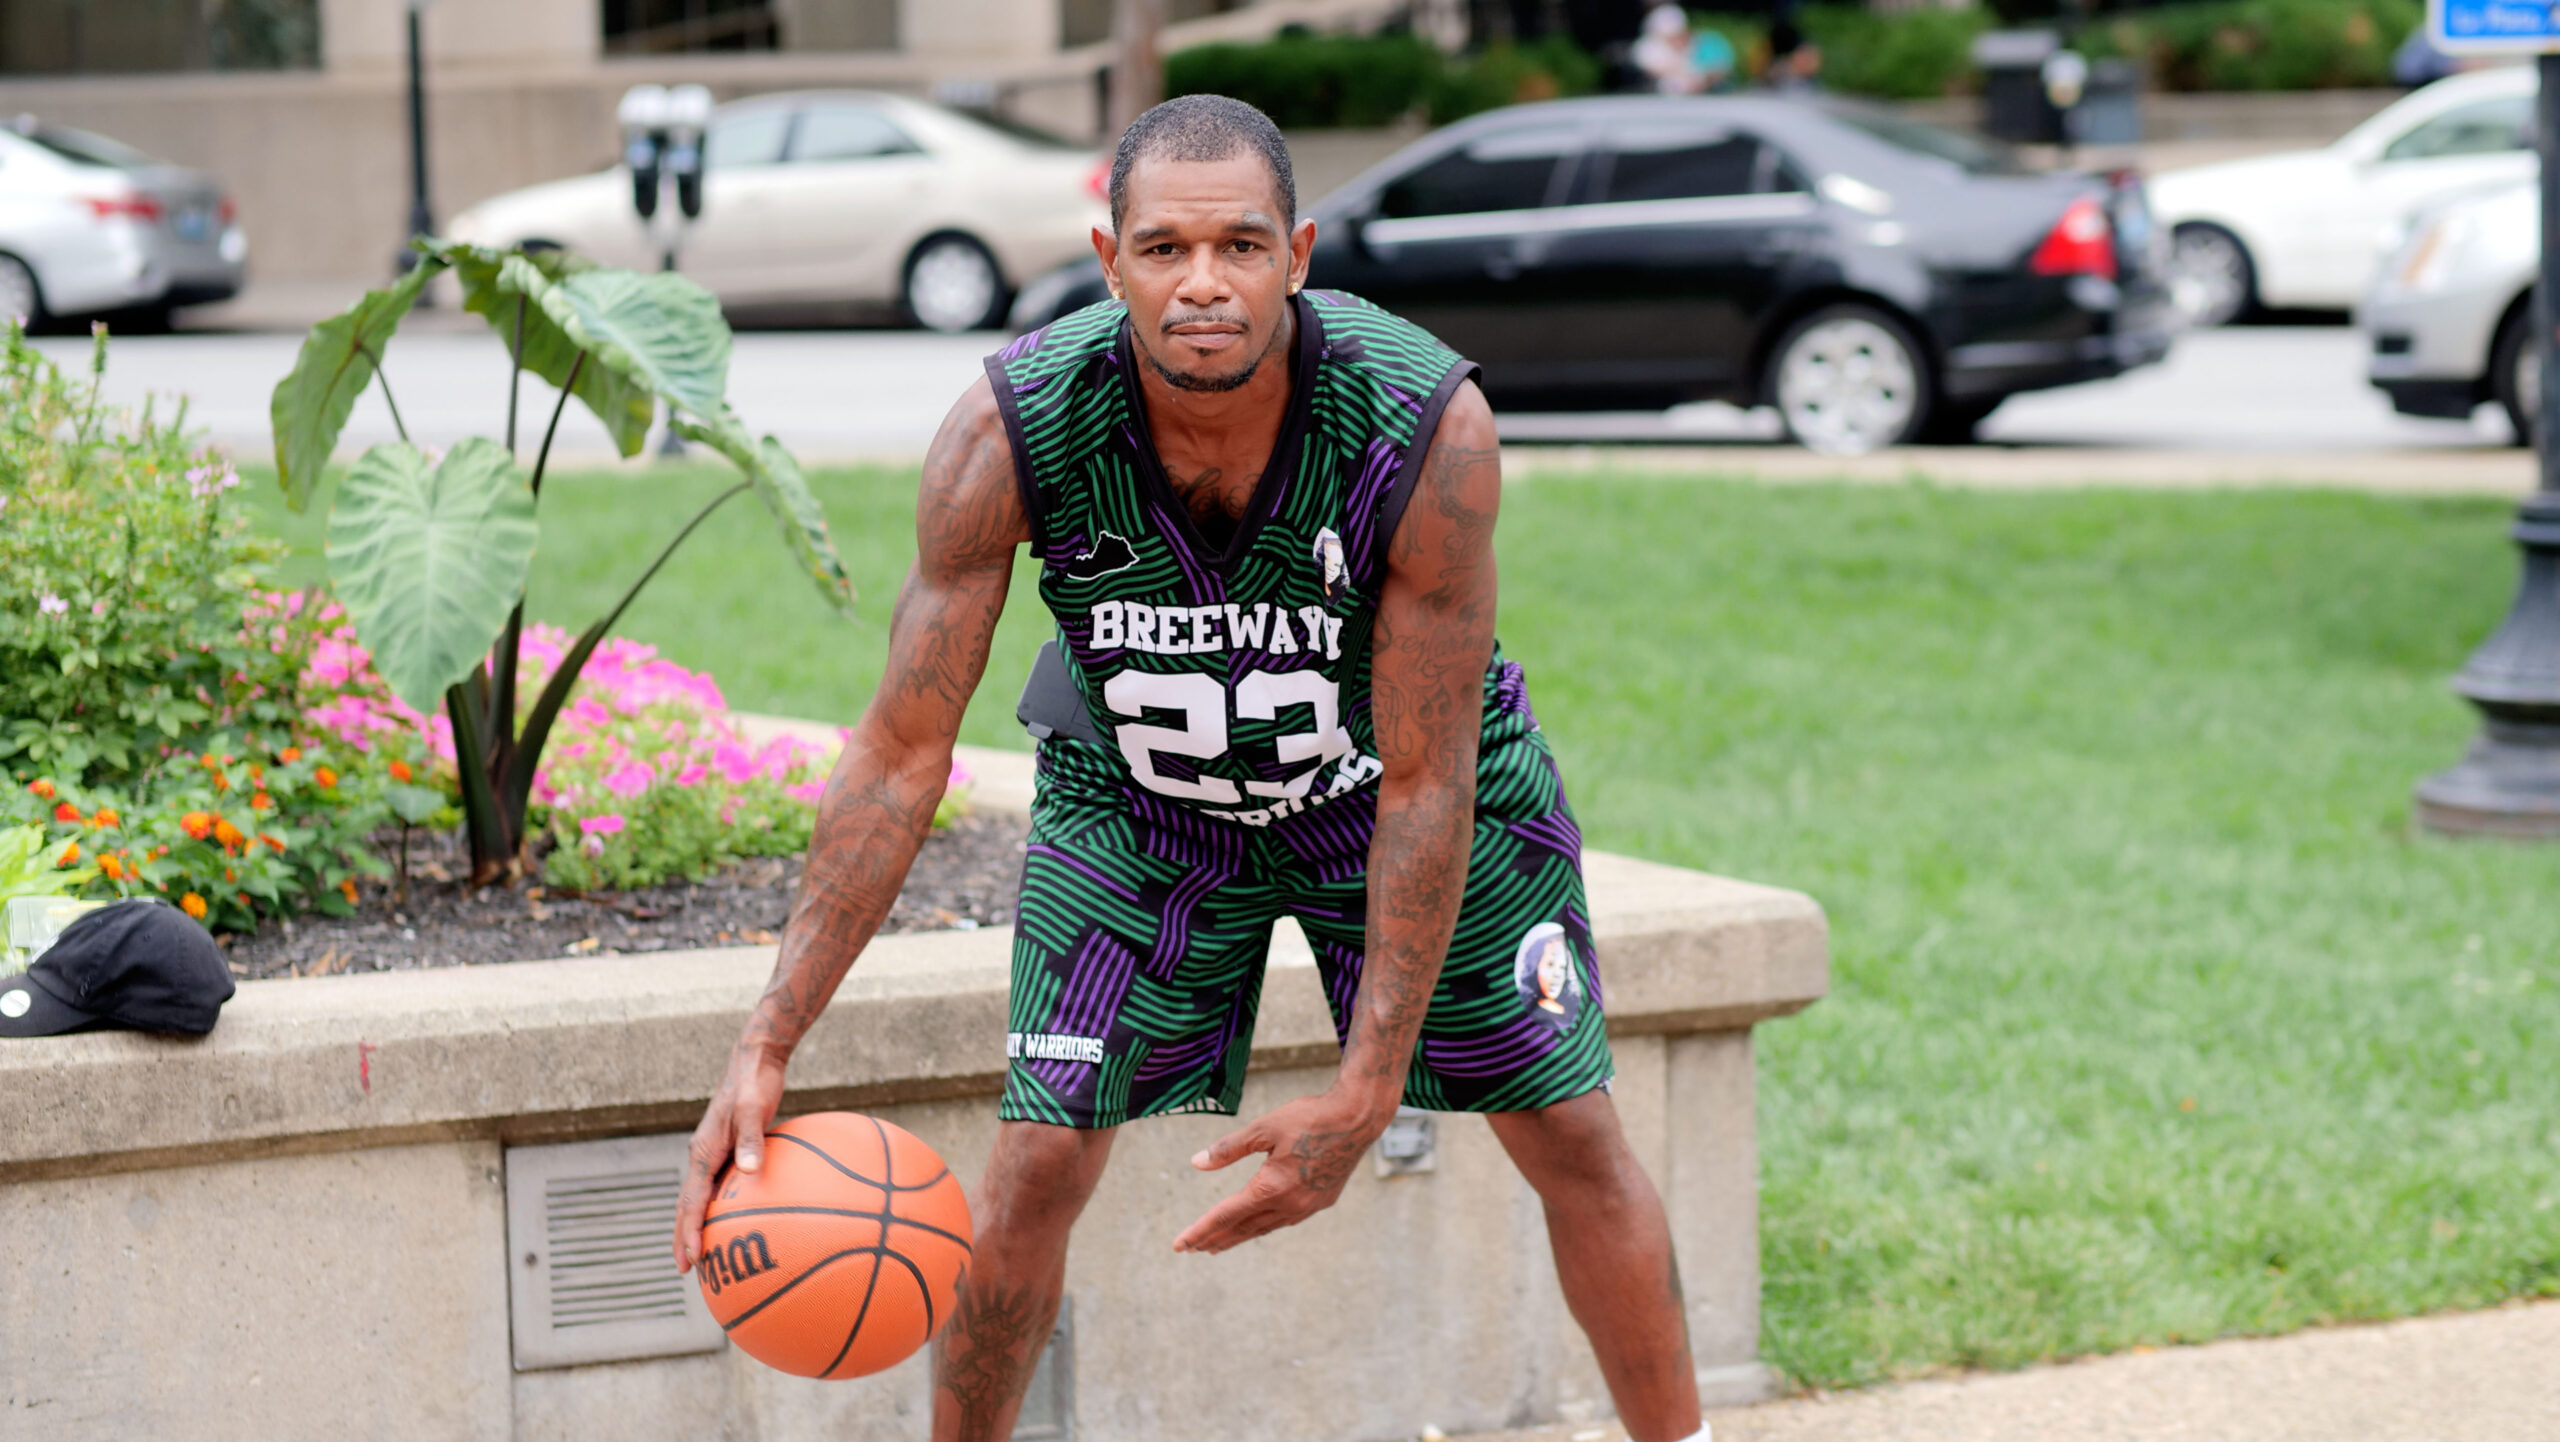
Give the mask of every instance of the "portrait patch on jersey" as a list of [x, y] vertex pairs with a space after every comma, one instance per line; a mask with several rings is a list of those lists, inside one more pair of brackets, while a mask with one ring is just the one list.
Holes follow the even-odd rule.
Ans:
[[1523, 938], [1515, 958], [1515, 980], [1523, 1000], [1535, 1014], [1561, 1029], [1570, 1029], [1577, 1018], [1584, 993], [1570, 940], [1560, 924], [1549, 922], [1532, 927]]
[[1128, 569], [1136, 564], [1137, 559], [1129, 540], [1111, 532], [1102, 530], [1089, 550], [1069, 561], [1063, 571], [1071, 579], [1092, 580]]
[[1312, 559], [1317, 569], [1324, 598], [1328, 604], [1341, 598], [1347, 587], [1347, 574], [1342, 543], [1336, 532], [1328, 527], [1319, 530], [1312, 548]]

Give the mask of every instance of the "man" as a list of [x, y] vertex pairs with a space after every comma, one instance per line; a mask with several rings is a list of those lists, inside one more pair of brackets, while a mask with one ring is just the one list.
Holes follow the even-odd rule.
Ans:
[[[1468, 365], [1421, 331], [1348, 296], [1301, 291], [1315, 228], [1300, 218], [1281, 136], [1258, 110], [1220, 97], [1184, 97], [1142, 115], [1121, 139], [1110, 176], [1113, 230], [1094, 239], [1115, 297], [1003, 349], [946, 420], [926, 461], [918, 513], [919, 558], [898, 599], [885, 678], [831, 777], [777, 966], [695, 1138], [674, 1246], [692, 1264], [709, 1187], [725, 1163], [758, 1169], [790, 1053], [887, 912], [934, 814], [965, 705], [980, 680], [1018, 545], [1032, 545], [1073, 688], [1043, 743], [1015, 950], [1003, 1123], [974, 1201], [977, 1250], [936, 1357], [936, 1442], [1004, 1438], [1062, 1297], [1067, 1234], [1103, 1172], [1116, 1125], [1151, 1114], [1236, 1111], [1272, 922], [1291, 914], [1314, 944], [1344, 1050], [1336, 1082], [1224, 1137], [1193, 1160], [1204, 1171], [1262, 1154], [1252, 1180], [1174, 1240], [1177, 1250], [1213, 1253], [1306, 1219], [1332, 1203], [1400, 1103], [1482, 1113], [1543, 1200], [1564, 1290], [1635, 1442], [1704, 1437], [1665, 1215], [1622, 1136], [1606, 1087], [1611, 1071], [1572, 818], [1519, 673], [1495, 648], [1492, 530], [1501, 487], [1494, 425]], [[1584, 998], [1570, 1025], [1524, 996], [1515, 968], [1529, 932], [1552, 927]]]

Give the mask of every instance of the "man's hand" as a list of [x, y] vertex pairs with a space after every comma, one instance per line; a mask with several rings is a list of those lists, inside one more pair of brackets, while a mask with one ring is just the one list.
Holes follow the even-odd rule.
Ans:
[[749, 1042], [735, 1049], [725, 1078], [691, 1140], [686, 1176], [680, 1193], [674, 1244], [675, 1258], [680, 1271], [688, 1271], [700, 1254], [703, 1220], [714, 1186], [733, 1154], [739, 1171], [755, 1172], [761, 1169], [765, 1137], [784, 1093], [785, 1059]]
[[1229, 1134], [1191, 1159], [1196, 1170], [1217, 1171], [1257, 1152], [1267, 1157], [1245, 1187], [1212, 1209], [1175, 1240], [1175, 1251], [1215, 1253], [1311, 1217], [1334, 1203], [1362, 1157], [1396, 1114], [1392, 1098], [1382, 1107], [1336, 1090], [1285, 1104], [1238, 1131]]

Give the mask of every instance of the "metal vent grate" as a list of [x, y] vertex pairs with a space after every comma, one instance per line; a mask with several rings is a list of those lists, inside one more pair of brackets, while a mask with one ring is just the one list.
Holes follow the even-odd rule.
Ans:
[[693, 1279], [675, 1271], [669, 1245], [689, 1137], [673, 1135], [515, 1148], [507, 1152], [508, 1232], [515, 1367], [522, 1370], [718, 1350], [725, 1342]]

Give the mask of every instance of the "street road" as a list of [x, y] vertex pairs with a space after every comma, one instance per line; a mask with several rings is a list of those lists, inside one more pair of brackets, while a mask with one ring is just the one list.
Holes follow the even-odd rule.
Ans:
[[[2508, 428], [2491, 407], [2467, 423], [2402, 418], [2363, 380], [2363, 338], [2346, 327], [2245, 327], [2185, 335], [2167, 363], [2114, 380], [2016, 397], [1984, 424], [1982, 437], [2001, 446], [2320, 453], [2503, 446]], [[736, 338], [729, 393], [747, 422], [812, 460], [920, 456], [953, 398], [980, 373], [981, 359], [1001, 338], [888, 331], [744, 332]], [[189, 422], [244, 459], [270, 454], [269, 395], [297, 353], [299, 335], [240, 333], [137, 337], [114, 341], [105, 389], [109, 402], [138, 406], [146, 393], [190, 398]], [[440, 447], [470, 435], [500, 436], [506, 410], [506, 353], [487, 330], [442, 316], [393, 342], [385, 359], [394, 397], [414, 439]], [[1767, 442], [1777, 435], [1774, 415], [1707, 403], [1666, 413], [1504, 416], [1502, 434], [1514, 441]], [[560, 425], [562, 460], [591, 463], [610, 454], [601, 426], [573, 405]], [[374, 388], [366, 393], [345, 436], [345, 455], [395, 435], [390, 412]], [[528, 455], [548, 416], [554, 393], [530, 379], [524, 387], [519, 431]], [[48, 338], [37, 343], [68, 366], [86, 365], [85, 338]]]

